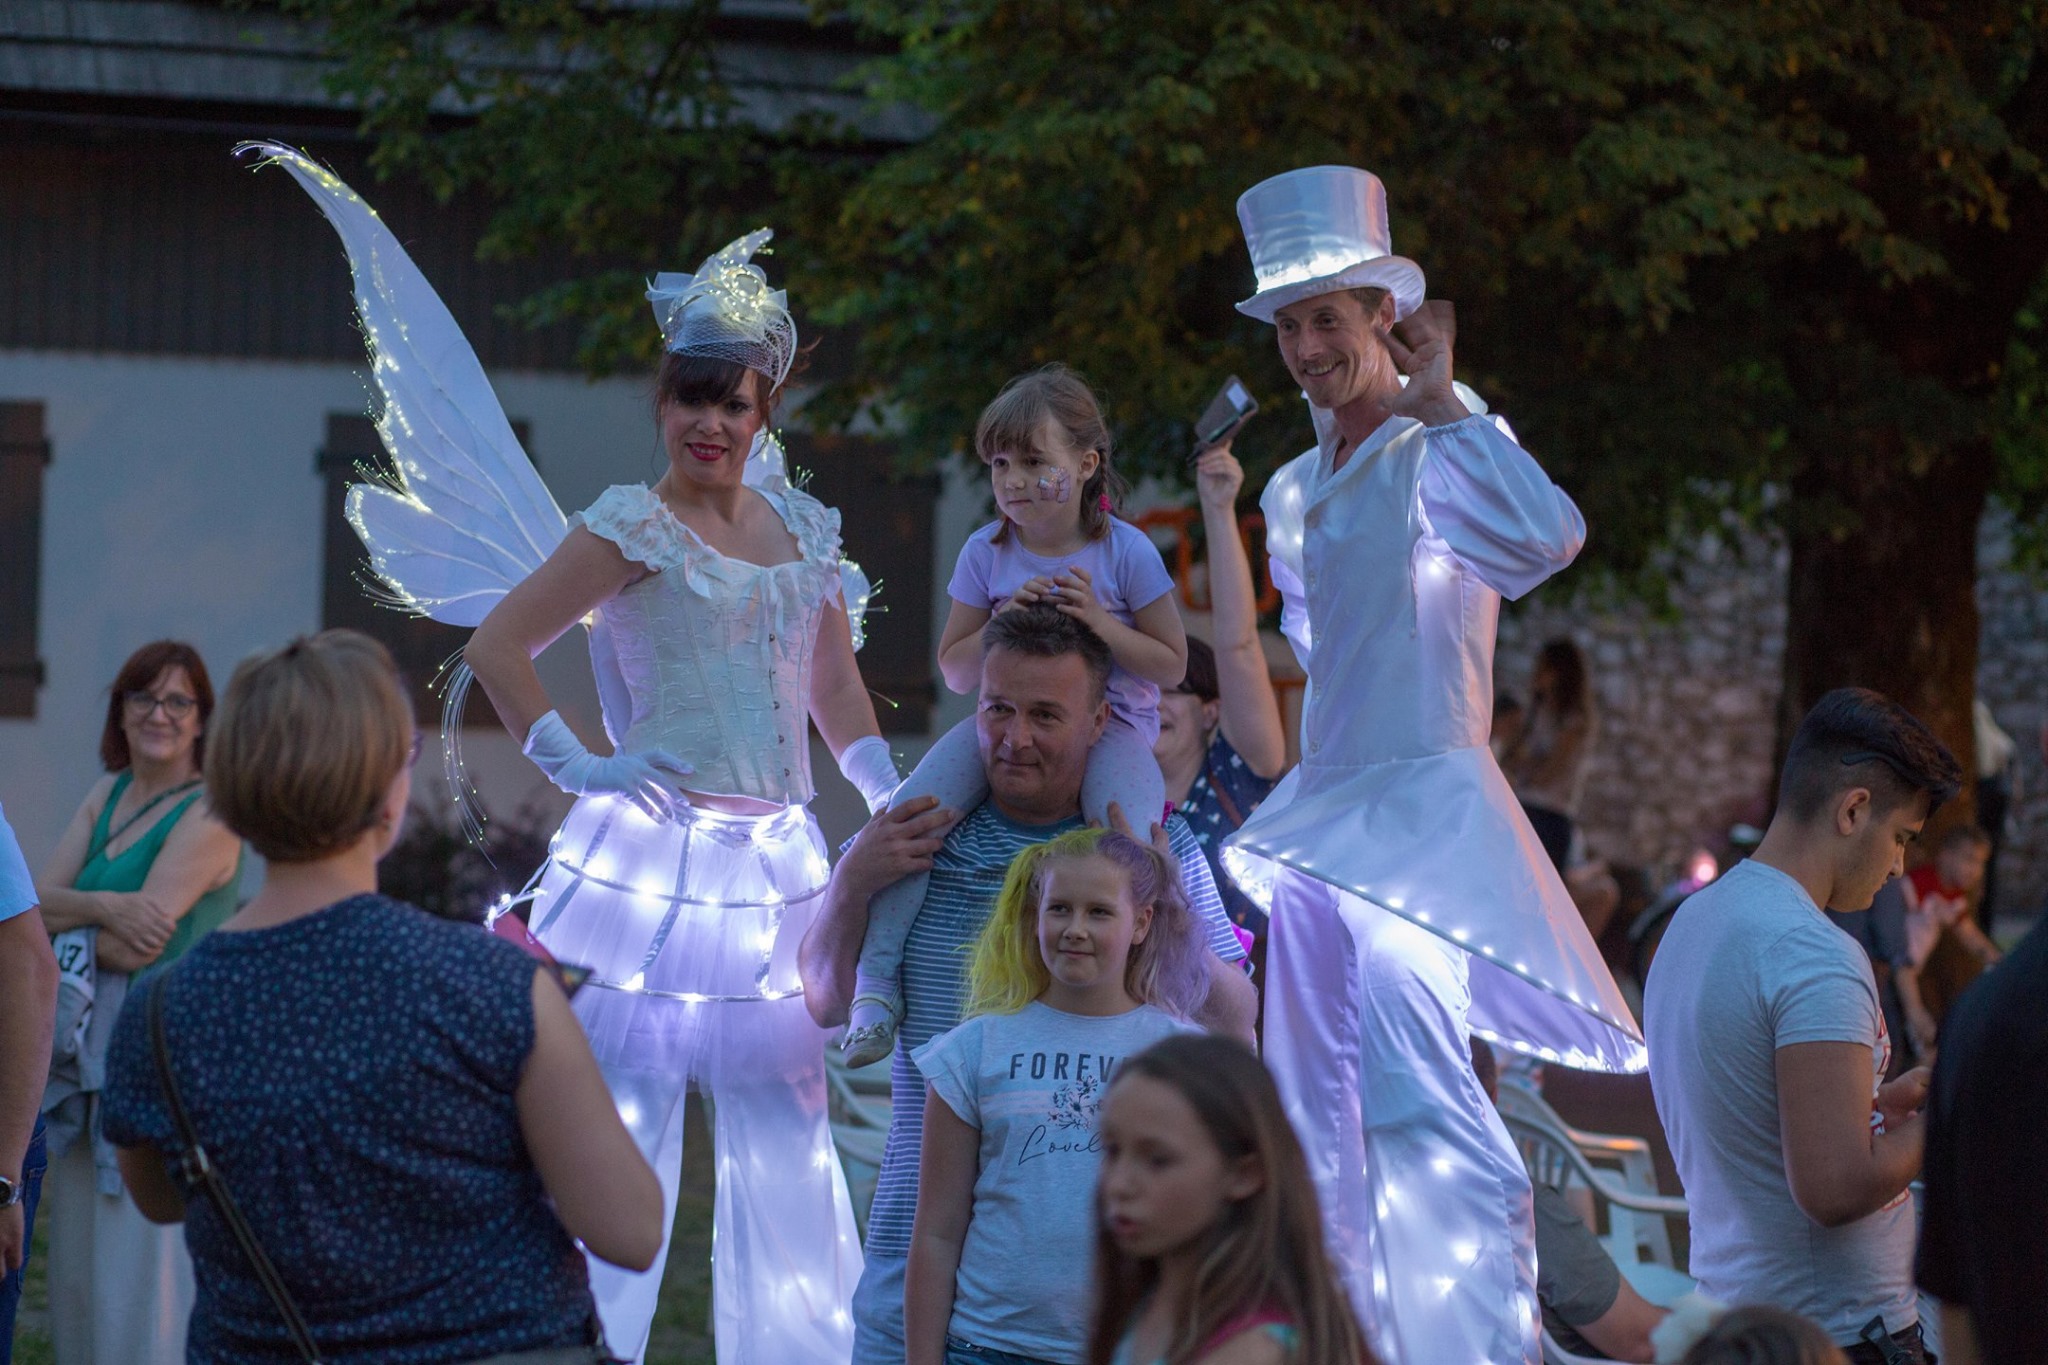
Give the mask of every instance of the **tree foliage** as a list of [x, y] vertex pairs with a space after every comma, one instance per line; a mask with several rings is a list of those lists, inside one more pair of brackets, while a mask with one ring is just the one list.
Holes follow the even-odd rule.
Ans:
[[[721, 18], [712, 0], [279, 0], [332, 26], [343, 90], [360, 101], [386, 164], [490, 189], [503, 206], [488, 251], [562, 243], [593, 263], [588, 275], [532, 303], [535, 316], [587, 315], [596, 364], [637, 333], [637, 273], [692, 261], [742, 224], [772, 220], [799, 316], [852, 344], [808, 412], [813, 421], [882, 417], [917, 462], [961, 448], [980, 408], [1013, 373], [1053, 359], [1075, 365], [1102, 390], [1136, 473], [1178, 471], [1192, 414], [1226, 372], [1240, 372], [1269, 408], [1242, 444], [1256, 476], [1308, 444], [1308, 424], [1265, 328], [1232, 310], [1252, 281], [1232, 208], [1237, 194], [1269, 174], [1322, 161], [1367, 166], [1387, 182], [1396, 244], [1460, 310], [1460, 368], [1580, 502], [1593, 529], [1589, 560], [1637, 583], [1674, 535], [1737, 514], [1782, 528], [1792, 557], [1782, 730], [1826, 687], [1853, 681], [1888, 689], [1964, 750], [1976, 663], [1976, 526], [1994, 490], [2020, 509], [2038, 554], [2048, 513], [2048, 9], [2035, 0], [1395, 0], [1352, 6], [1252, 0], [814, 0], [825, 47], [874, 51], [851, 83], [867, 112], [835, 122], [828, 109], [759, 129], [721, 66]], [[910, 118], [918, 137], [878, 137]]]
[[[1277, 170], [1328, 161], [1372, 167], [1389, 185], [1397, 249], [1422, 261], [1434, 292], [1461, 306], [1461, 367], [1586, 505], [1604, 562], [1633, 570], [1676, 528], [1749, 512], [1875, 429], [1900, 434], [1900, 459], [1930, 467], [1952, 451], [2035, 513], [2048, 501], [2040, 317], [2048, 313], [2048, 83], [2040, 60], [2048, 13], [2030, 0], [1758, 0], [1392, 0], [1370, 6], [1301, 5], [1290, 0], [819, 0], [828, 43], [877, 50], [853, 83], [871, 110], [915, 111], [929, 135], [878, 143], [871, 116], [757, 124], [721, 62], [716, 0], [599, 4], [560, 0], [281, 0], [330, 29], [339, 91], [359, 103], [381, 167], [422, 175], [446, 193], [475, 184], [500, 205], [486, 253], [565, 248], [586, 266], [526, 307], [533, 318], [584, 317], [593, 367], [645, 354], [634, 279], [688, 262], [758, 218], [773, 221], [799, 316], [854, 345], [814, 415], [884, 414], [919, 461], [959, 447], [980, 407], [1011, 373], [1058, 358], [1096, 380], [1142, 469], [1177, 469], [1191, 416], [1225, 371], [1242, 372], [1275, 415], [1247, 433], [1247, 453], [1267, 466], [1307, 443], [1306, 421], [1265, 329], [1231, 309], [1252, 285], [1232, 206], [1238, 192]], [[1775, 512], [1846, 536], [1871, 530], [1826, 476]]]
[[645, 275], [699, 260], [713, 246], [751, 227], [766, 188], [766, 141], [717, 59], [718, 0], [590, 5], [573, 0], [274, 0], [279, 9], [323, 25], [333, 66], [330, 89], [359, 109], [377, 171], [415, 176], [443, 197], [474, 190], [490, 195], [496, 210], [479, 251], [492, 259], [550, 254], [563, 260], [562, 280], [516, 308], [536, 325], [573, 317], [585, 325], [583, 355], [594, 371], [652, 356], [640, 293]]
[[[1396, 243], [1461, 310], [1461, 367], [1586, 505], [1607, 563], [1633, 569], [1674, 529], [1734, 506], [1747, 511], [1871, 429], [1902, 432], [1901, 459], [1920, 462], [2003, 435], [2004, 487], [2039, 500], [2044, 466], [2035, 334], [2021, 305], [2048, 265], [2042, 173], [2048, 138], [2043, 14], [2030, 4], [1722, 3], [1718, 0], [1405, 0], [1355, 7], [1202, 0], [1125, 5], [1044, 0], [909, 5], [853, 0], [842, 13], [897, 49], [867, 70], [873, 98], [914, 104], [934, 122], [933, 135], [880, 157], [786, 175], [782, 190], [810, 227], [802, 297], [861, 338], [855, 384], [902, 416], [925, 449], [953, 443], [1006, 375], [1051, 358], [1069, 361], [1101, 382], [1139, 453], [1161, 469], [1176, 461], [1190, 416], [1224, 370], [1239, 369], [1286, 420], [1250, 435], [1270, 461], [1306, 444], [1306, 425], [1265, 329], [1230, 309], [1252, 284], [1232, 208], [1237, 192], [1273, 172], [1328, 160], [1374, 168], [1389, 185]], [[1776, 506], [1847, 535], [1872, 531], [1825, 487]]]

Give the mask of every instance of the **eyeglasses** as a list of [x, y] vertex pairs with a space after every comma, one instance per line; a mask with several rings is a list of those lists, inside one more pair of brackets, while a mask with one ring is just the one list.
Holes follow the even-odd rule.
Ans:
[[198, 704], [195, 698], [179, 694], [171, 694], [159, 697], [145, 691], [134, 691], [123, 695], [124, 706], [127, 717], [138, 721], [147, 720], [160, 706], [169, 720], [181, 721], [191, 714]]

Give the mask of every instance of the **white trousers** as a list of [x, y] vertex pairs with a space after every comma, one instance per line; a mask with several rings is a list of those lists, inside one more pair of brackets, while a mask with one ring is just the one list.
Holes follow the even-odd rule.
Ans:
[[82, 1138], [49, 1164], [37, 1222], [49, 1229], [49, 1300], [51, 1333], [57, 1365], [182, 1365], [194, 1293], [193, 1274], [181, 1224], [159, 1225], [147, 1221], [126, 1194], [100, 1194], [90, 1143]]
[[1471, 1068], [1467, 1022], [1470, 1000], [1466, 955], [1452, 943], [1328, 884], [1283, 867], [1276, 877], [1268, 955], [1264, 1050], [1316, 1181], [1331, 1249], [1375, 1351], [1389, 1365], [1505, 1365], [1539, 1361], [1532, 1192], [1521, 1158]]
[[[607, 1342], [616, 1354], [643, 1359], [663, 1275], [677, 1202], [684, 1143], [684, 1096], [693, 1079], [712, 1105], [717, 1187], [714, 1208], [713, 1321], [719, 1365], [845, 1365], [852, 1352], [851, 1296], [863, 1268], [856, 1225], [829, 1128], [822, 1031], [811, 1021], [800, 996], [747, 1002], [685, 1003], [586, 989], [577, 998], [579, 1015], [604, 1014], [597, 1057], [628, 1128], [660, 1179], [664, 1197], [664, 1239], [654, 1265], [645, 1273], [628, 1272], [590, 1257], [590, 1279]], [[673, 1038], [676, 1012], [686, 1012], [695, 1055], [717, 1061], [692, 1075], [686, 1059], [632, 1046], [632, 1014], [651, 1016], [655, 1031]]]

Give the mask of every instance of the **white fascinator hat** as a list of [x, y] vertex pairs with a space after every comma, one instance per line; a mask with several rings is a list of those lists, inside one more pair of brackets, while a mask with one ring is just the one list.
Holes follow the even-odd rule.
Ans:
[[772, 229], [762, 228], [740, 237], [706, 259], [693, 276], [670, 272], [658, 274], [646, 292], [670, 352], [708, 356], [733, 361], [763, 374], [777, 387], [785, 380], [796, 353], [797, 336], [784, 291], [771, 289], [761, 268], [750, 261], [773, 237]]
[[1305, 298], [1341, 290], [1373, 286], [1386, 289], [1395, 299], [1396, 321], [1410, 315], [1426, 297], [1423, 270], [1414, 261], [1393, 255], [1384, 187], [1376, 175], [1350, 166], [1316, 166], [1291, 171], [1262, 181], [1241, 195], [1236, 207], [1252, 261], [1258, 289], [1254, 296], [1236, 305], [1241, 313], [1271, 324], [1278, 309]]

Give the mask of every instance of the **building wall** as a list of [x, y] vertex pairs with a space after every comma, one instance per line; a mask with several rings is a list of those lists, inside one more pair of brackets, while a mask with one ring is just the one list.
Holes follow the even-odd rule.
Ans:
[[[314, 467], [329, 412], [363, 412], [368, 401], [362, 381], [349, 366], [0, 351], [0, 398], [42, 400], [53, 454], [44, 485], [44, 538], [39, 629], [47, 676], [34, 719], [0, 721], [0, 796], [33, 864], [47, 853], [93, 778], [107, 685], [127, 653], [153, 637], [177, 636], [198, 646], [221, 689], [241, 656], [320, 626], [323, 480]], [[561, 375], [509, 374], [499, 380], [507, 409], [529, 419], [546, 474], [564, 505], [579, 506], [610, 482], [644, 475], [646, 421], [631, 383], [590, 384]], [[476, 755], [488, 774], [495, 737], [485, 737]], [[496, 798], [516, 804], [520, 794], [500, 785]]]

